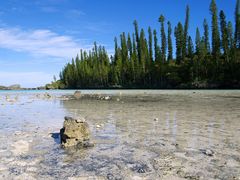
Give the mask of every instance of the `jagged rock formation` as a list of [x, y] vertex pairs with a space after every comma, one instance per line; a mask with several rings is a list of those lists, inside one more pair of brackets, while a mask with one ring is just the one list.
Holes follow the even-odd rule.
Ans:
[[90, 141], [90, 132], [88, 123], [86, 122], [84, 118], [80, 117], [79, 118], [65, 117], [65, 119], [63, 127], [60, 131], [61, 143], [64, 148], [71, 147], [84, 148], [88, 147], [92, 147], [93, 145]]

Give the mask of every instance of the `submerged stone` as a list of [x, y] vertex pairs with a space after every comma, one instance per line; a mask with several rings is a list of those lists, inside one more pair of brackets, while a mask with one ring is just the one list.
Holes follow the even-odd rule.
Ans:
[[85, 147], [92, 147], [93, 145], [94, 144], [90, 143], [90, 132], [88, 123], [86, 122], [84, 118], [80, 117], [79, 118], [65, 117], [65, 119], [63, 127], [60, 131], [61, 143], [64, 148], [68, 147], [72, 147], [74, 146], [78, 148]]
[[213, 151], [209, 149], [201, 149], [200, 151], [204, 154], [211, 157], [212, 156], [214, 155], [214, 151]]
[[81, 98], [81, 91], [75, 91], [74, 96], [73, 94], [74, 98], [79, 99]]

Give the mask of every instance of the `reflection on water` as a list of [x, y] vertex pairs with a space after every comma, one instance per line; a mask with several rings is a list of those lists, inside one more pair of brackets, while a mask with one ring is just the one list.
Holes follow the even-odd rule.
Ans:
[[[50, 100], [31, 98], [34, 94], [20, 94], [17, 102], [13, 104], [5, 102], [4, 97], [0, 98], [0, 116], [1, 120], [0, 131], [0, 138], [1, 142], [0, 149], [0, 173], [0, 177], [21, 177], [25, 174], [38, 179], [59, 178], [65, 179], [69, 177], [96, 176], [112, 179], [130, 179], [140, 177], [144, 177], [148, 179], [172, 179], [176, 178], [201, 179], [231, 179], [240, 178], [240, 91], [198, 91], [194, 93], [190, 91], [158, 91], [137, 91], [123, 95], [119, 95], [120, 100], [102, 101], [85, 99], [64, 101], [58, 99]], [[96, 144], [94, 148], [79, 150], [74, 149], [68, 150], [60, 149], [57, 136], [51, 137], [61, 128], [64, 115], [82, 116], [86, 117], [92, 132], [92, 139]], [[17, 147], [12, 146], [13, 142], [18, 142], [22, 139], [30, 144], [29, 151], [23, 155], [14, 155], [8, 152]], [[200, 151], [208, 149], [214, 151], [214, 157], [207, 156]], [[103, 91], [107, 94], [119, 94], [119, 91]], [[25, 162], [36, 162], [31, 164]], [[6, 160], [10, 158], [12, 161]]]

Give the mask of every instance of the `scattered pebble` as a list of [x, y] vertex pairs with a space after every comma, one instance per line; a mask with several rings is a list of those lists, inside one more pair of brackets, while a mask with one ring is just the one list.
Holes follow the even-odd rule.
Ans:
[[200, 150], [202, 153], [206, 155], [211, 157], [212, 155], [213, 157], [214, 153], [212, 150], [208, 149], [204, 150]]
[[111, 99], [110, 96], [107, 96], [103, 99], [106, 100], [110, 100]]
[[97, 128], [101, 128], [101, 125], [96, 125]]

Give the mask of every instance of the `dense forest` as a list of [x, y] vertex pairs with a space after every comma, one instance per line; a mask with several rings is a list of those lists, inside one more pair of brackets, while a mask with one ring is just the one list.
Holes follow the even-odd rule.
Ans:
[[[105, 48], [94, 43], [93, 49], [88, 52], [82, 50], [71, 62], [66, 65], [60, 73], [60, 80], [52, 83], [59, 88], [240, 88], [240, 0], [237, 0], [235, 12], [235, 22], [228, 21], [223, 10], [219, 12], [215, 0], [211, 0], [210, 8], [211, 18], [211, 28], [205, 18], [202, 25], [204, 32], [200, 32], [199, 28], [196, 29], [196, 35], [193, 43], [193, 39], [189, 34], [190, 7], [186, 6], [186, 15], [184, 24], [180, 22], [173, 29], [170, 21], [166, 22], [166, 18], [162, 15], [158, 19], [160, 25], [159, 32], [155, 29], [148, 28], [147, 35], [143, 29], [139, 29], [137, 21], [134, 21], [134, 33], [122, 33], [119, 39], [115, 37], [115, 55], [109, 56]], [[176, 56], [173, 55], [174, 41], [176, 48]], [[172, 38], [175, 37], [175, 42]]]

